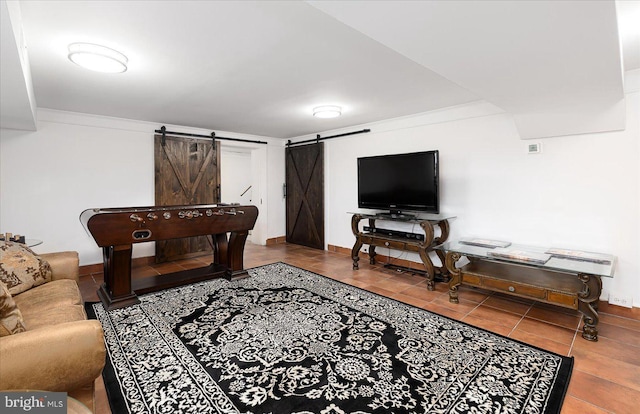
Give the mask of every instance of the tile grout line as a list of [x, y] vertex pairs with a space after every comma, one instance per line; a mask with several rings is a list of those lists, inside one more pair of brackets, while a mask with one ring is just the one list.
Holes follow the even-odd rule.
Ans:
[[491, 293], [480, 302], [472, 309], [466, 313], [463, 317], [463, 319], [468, 316], [486, 302], [489, 298], [493, 296], [493, 293]]
[[578, 328], [571, 328], [558, 323], [552, 322], [544, 319], [538, 318], [532, 316], [528, 316], [528, 318], [529, 318], [536, 321], [541, 322], [558, 327], [570, 330], [579, 329], [580, 325], [580, 323], [578, 323]]
[[528, 309], [523, 313], [520, 319], [515, 325], [509, 333], [509, 334], [505, 336], [509, 337], [514, 333], [516, 329], [519, 325], [525, 318], [529, 311], [532, 309], [535, 302], [530, 304]]
[[575, 344], [576, 339], [578, 334], [579, 329], [579, 325], [578, 327], [574, 332], [573, 339], [570, 346], [569, 351], [567, 355], [567, 356], [571, 356], [572, 351]]
[[[606, 315], [609, 317], [618, 318], [623, 319], [629, 321], [634, 321], [636, 322], [640, 320], [640, 319], [635, 319], [630, 317], [617, 315], [612, 313], [602, 312], [598, 312], [598, 316], [602, 315]], [[634, 330], [636, 329], [632, 329], [630, 330]]]
[[607, 413], [615, 414], [615, 412], [608, 410], [604, 408], [593, 403], [583, 399], [575, 395], [571, 394], [569, 394], [568, 391], [566, 395], [569, 396], [569, 395], [573, 398], [598, 409]]

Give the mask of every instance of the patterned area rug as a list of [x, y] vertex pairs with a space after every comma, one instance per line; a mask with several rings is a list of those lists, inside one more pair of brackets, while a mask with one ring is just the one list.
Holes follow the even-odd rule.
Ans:
[[108, 354], [104, 377], [113, 413], [289, 413], [312, 414], [419, 413], [556, 413], [560, 411], [573, 366], [573, 359], [538, 349], [480, 329], [281, 263], [249, 269], [251, 277], [231, 282], [221, 279], [198, 283], [142, 296], [141, 304], [106, 312], [101, 304], [87, 305], [90, 316], [100, 320], [104, 328]]

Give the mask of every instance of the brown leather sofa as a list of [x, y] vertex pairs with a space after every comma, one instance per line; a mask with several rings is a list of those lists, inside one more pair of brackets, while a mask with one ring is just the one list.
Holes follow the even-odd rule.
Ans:
[[87, 319], [78, 285], [79, 275], [79, 264], [77, 252], [61, 252], [39, 255], [49, 263], [52, 271], [52, 281], [12, 296], [24, 319], [26, 331], [7, 336], [0, 337], [0, 390], [39, 390], [63, 392], [78, 400], [95, 412], [94, 397], [94, 381], [101, 373], [105, 363], [106, 352], [102, 327], [98, 321]]

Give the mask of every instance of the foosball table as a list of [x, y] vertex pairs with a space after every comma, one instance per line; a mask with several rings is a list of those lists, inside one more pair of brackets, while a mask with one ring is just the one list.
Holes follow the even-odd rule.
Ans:
[[[139, 303], [137, 295], [217, 277], [225, 277], [229, 280], [246, 276], [247, 272], [243, 267], [244, 247], [249, 231], [253, 229], [258, 215], [258, 207], [247, 205], [212, 204], [214, 205], [193, 205], [87, 209], [80, 214], [80, 221], [103, 251], [104, 275], [104, 282], [98, 290], [98, 295], [107, 310]], [[204, 267], [150, 277], [135, 279], [131, 278], [132, 248], [135, 243], [182, 238], [205, 235], [211, 236], [213, 245], [213, 264]]]

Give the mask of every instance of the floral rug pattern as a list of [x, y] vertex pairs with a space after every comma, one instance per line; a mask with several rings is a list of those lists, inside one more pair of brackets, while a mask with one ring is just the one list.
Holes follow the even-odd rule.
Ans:
[[230, 282], [221, 278], [141, 296], [141, 304], [106, 312], [100, 303], [93, 305], [93, 311], [104, 327], [109, 359], [106, 382], [111, 403], [132, 413], [158, 412], [183, 413], [363, 414], [368, 413], [546, 413], [559, 412], [569, 380], [573, 360], [523, 344], [375, 294], [281, 263], [248, 270], [252, 277]]

